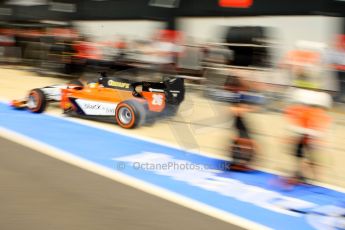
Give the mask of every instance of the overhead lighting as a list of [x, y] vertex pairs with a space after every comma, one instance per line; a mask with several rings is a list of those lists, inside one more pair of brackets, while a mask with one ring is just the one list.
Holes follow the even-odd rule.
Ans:
[[4, 3], [7, 5], [11, 5], [26, 6], [33, 6], [48, 5], [48, 1], [46, 0], [8, 0]]
[[47, 24], [63, 25], [68, 25], [68, 23], [66, 22], [61, 21], [47, 20], [42, 20], [39, 22]]
[[253, 0], [219, 0], [219, 4], [221, 7], [238, 8], [248, 8], [253, 4]]
[[60, 2], [52, 2], [51, 1], [49, 10], [53, 11], [69, 13], [73, 13], [76, 12], [76, 6], [77, 5], [68, 3]]
[[167, 8], [177, 8], [179, 5], [179, 0], [150, 0], [149, 5], [151, 6]]

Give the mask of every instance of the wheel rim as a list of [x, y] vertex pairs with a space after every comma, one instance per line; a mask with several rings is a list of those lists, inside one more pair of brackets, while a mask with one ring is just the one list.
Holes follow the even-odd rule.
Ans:
[[29, 109], [33, 109], [37, 107], [37, 100], [34, 95], [30, 95], [27, 102], [27, 106]]
[[119, 113], [118, 115], [119, 119], [121, 122], [121, 123], [126, 125], [130, 123], [132, 120], [132, 114], [128, 107], [123, 107], [119, 109], [118, 113]]

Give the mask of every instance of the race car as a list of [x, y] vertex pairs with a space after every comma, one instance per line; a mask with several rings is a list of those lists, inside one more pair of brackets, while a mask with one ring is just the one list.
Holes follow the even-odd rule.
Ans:
[[120, 126], [127, 129], [136, 127], [141, 125], [150, 119], [159, 115], [174, 115], [177, 111], [180, 104], [184, 99], [185, 90], [184, 87], [184, 79], [181, 78], [171, 77], [161, 82], [156, 82], [142, 81], [136, 82], [120, 77], [110, 77], [103, 72], [97, 81], [83, 85], [80, 81], [75, 81], [65, 85], [57, 85], [34, 89], [30, 91], [26, 99], [12, 101], [12, 106], [16, 108], [26, 108], [32, 112], [36, 113], [40, 113], [44, 111], [49, 102], [60, 101], [60, 106], [65, 114], [75, 115], [93, 118], [98, 118], [113, 117]]

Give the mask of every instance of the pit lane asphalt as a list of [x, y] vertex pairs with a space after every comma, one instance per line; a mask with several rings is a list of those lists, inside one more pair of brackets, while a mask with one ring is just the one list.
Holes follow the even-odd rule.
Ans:
[[170, 202], [135, 189], [50, 157], [16, 143], [0, 137], [0, 229], [13, 230], [21, 229], [30, 230], [62, 230], [83, 230], [142, 229], [154, 230], [175, 229], [201, 230], [218, 229], [236, 230], [242, 228], [221, 221]]

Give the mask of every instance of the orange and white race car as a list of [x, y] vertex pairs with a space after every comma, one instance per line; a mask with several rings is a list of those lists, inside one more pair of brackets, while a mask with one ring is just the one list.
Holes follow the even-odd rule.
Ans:
[[171, 115], [175, 114], [180, 104], [184, 99], [185, 90], [184, 87], [184, 79], [180, 78], [171, 78], [162, 82], [149, 82], [147, 81], [135, 82], [119, 77], [109, 77], [102, 73], [98, 80], [95, 82], [84, 85], [77, 80], [65, 85], [55, 85], [31, 90], [26, 98], [22, 100], [13, 100], [11, 105], [16, 108], [26, 108], [32, 112], [36, 113], [40, 113], [44, 111], [49, 102], [60, 102], [60, 106], [65, 114], [85, 116], [92, 118], [113, 118], [122, 128], [133, 128], [145, 123], [149, 119], [158, 115]]

